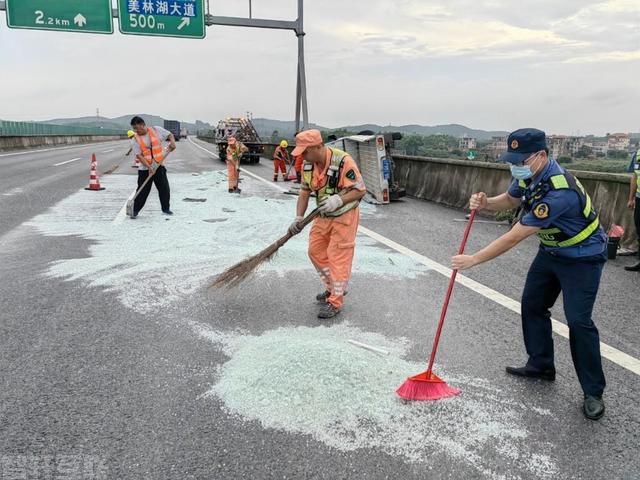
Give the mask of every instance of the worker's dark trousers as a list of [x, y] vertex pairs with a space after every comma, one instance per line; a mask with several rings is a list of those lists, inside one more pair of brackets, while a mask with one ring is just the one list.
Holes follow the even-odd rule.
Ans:
[[[162, 211], [165, 212], [170, 210], [170, 189], [165, 166], [160, 165], [157, 169], [156, 172], [151, 181], [147, 183], [134, 202], [134, 214], [137, 214], [144, 206], [151, 190], [152, 184], [153, 182], [158, 190]], [[140, 188], [147, 178], [150, 173], [146, 170], [138, 170], [138, 189]]]
[[577, 259], [568, 259], [553, 255], [540, 249], [529, 270], [522, 298], [522, 323], [525, 346], [529, 356], [528, 365], [538, 369], [554, 368], [554, 351], [550, 310], [562, 290], [565, 315], [569, 329], [570, 350], [579, 381], [585, 394], [601, 396], [606, 384], [602, 366], [598, 331], [592, 320], [592, 312], [599, 286], [606, 255]]

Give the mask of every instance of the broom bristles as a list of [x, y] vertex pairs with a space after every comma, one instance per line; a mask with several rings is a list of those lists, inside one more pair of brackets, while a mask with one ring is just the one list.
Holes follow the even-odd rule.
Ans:
[[449, 387], [447, 383], [429, 370], [419, 374], [408, 378], [396, 391], [397, 395], [405, 400], [415, 401], [438, 400], [444, 398], [452, 397], [460, 394], [461, 390], [455, 388]]
[[[259, 266], [272, 258], [279, 249], [294, 236], [288, 232], [284, 236], [257, 254], [242, 261], [219, 274], [209, 288], [219, 288], [223, 287], [230, 288], [237, 286], [254, 273]], [[299, 223], [304, 228], [320, 214], [319, 209], [316, 208]]]
[[279, 249], [291, 238], [291, 234], [287, 234], [257, 254], [244, 260], [229, 268], [217, 276], [209, 288], [222, 288], [220, 287], [232, 288], [240, 284], [247, 278], [252, 275], [259, 266], [272, 258]]
[[456, 396], [460, 394], [461, 390], [448, 386], [445, 382], [437, 383], [425, 382], [408, 379], [396, 390], [396, 394], [404, 400], [415, 401], [420, 401], [437, 400]]

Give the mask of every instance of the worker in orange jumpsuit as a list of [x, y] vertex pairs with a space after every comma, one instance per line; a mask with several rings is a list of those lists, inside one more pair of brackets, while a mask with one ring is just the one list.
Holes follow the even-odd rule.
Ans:
[[296, 172], [296, 176], [297, 178], [295, 183], [296, 183], [300, 184], [302, 179], [303, 164], [304, 160], [304, 156], [302, 155], [298, 155], [293, 157], [294, 159], [294, 168]]
[[287, 165], [290, 161], [289, 156], [287, 149], [288, 147], [288, 143], [286, 140], [282, 140], [279, 145], [275, 150], [274, 155], [274, 176], [273, 181], [276, 182], [278, 181], [279, 172], [282, 172], [283, 181], [288, 181], [287, 176]]
[[238, 174], [240, 166], [240, 161], [243, 154], [248, 152], [248, 148], [242, 143], [237, 141], [235, 137], [232, 136], [228, 138], [228, 146], [226, 152], [227, 157], [226, 159], [228, 175], [228, 189], [229, 193], [235, 193], [240, 194], [241, 190], [238, 186]]
[[303, 174], [295, 221], [289, 228], [290, 233], [294, 235], [300, 233], [302, 227], [300, 223], [307, 209], [311, 192], [315, 192], [320, 215], [314, 222], [310, 233], [308, 255], [324, 283], [325, 291], [317, 296], [316, 300], [322, 304], [318, 317], [324, 319], [335, 317], [342, 309], [343, 301], [351, 275], [356, 236], [359, 223], [359, 204], [366, 192], [365, 186], [355, 161], [346, 152], [324, 146], [320, 130], [305, 130], [296, 135], [296, 146], [292, 155], [304, 155]]

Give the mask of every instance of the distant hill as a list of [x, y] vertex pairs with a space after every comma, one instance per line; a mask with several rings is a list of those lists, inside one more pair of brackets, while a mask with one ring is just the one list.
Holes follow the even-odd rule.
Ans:
[[[130, 119], [136, 114], [128, 114], [118, 117], [112, 118], [91, 116], [93, 117], [63, 118], [54, 119], [37, 123], [48, 123], [62, 125], [72, 125], [94, 127], [130, 129]], [[182, 127], [187, 129], [191, 132], [213, 128], [210, 124], [197, 120], [193, 123], [187, 122], [181, 120]], [[137, 114], [142, 117], [148, 125], [156, 125], [163, 126], [165, 118], [156, 115], [146, 114]], [[172, 117], [168, 120], [174, 120]]]
[[395, 126], [391, 125], [387, 126], [382, 126], [374, 124], [357, 125], [342, 127], [343, 129], [356, 132], [367, 130], [371, 130], [375, 132], [400, 132], [405, 134], [436, 135], [449, 135], [457, 138], [465, 135], [482, 140], [488, 140], [495, 136], [507, 136], [509, 132], [503, 131], [488, 131], [470, 128], [462, 125], [454, 124], [431, 126], [424, 126], [415, 124]]
[[[311, 124], [311, 128], [317, 128], [321, 130], [344, 130], [356, 133], [367, 130], [373, 131], [377, 133], [394, 132], [400, 132], [406, 134], [412, 134], [431, 135], [442, 134], [460, 137], [464, 135], [468, 135], [478, 139], [485, 140], [491, 139], [492, 136], [505, 136], [509, 133], [505, 131], [488, 131], [469, 128], [465, 126], [456, 124], [432, 126], [412, 125], [392, 126], [394, 125], [383, 126], [375, 124], [366, 124], [345, 126], [332, 128]], [[270, 137], [273, 132], [277, 130], [280, 136], [291, 138], [295, 132], [295, 122], [291, 121], [285, 121], [257, 118], [253, 122], [260, 135], [264, 137]]]

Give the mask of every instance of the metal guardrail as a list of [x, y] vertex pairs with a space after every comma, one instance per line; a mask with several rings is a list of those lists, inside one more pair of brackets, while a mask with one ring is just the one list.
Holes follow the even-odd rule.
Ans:
[[19, 136], [17, 137], [25, 136], [68, 135], [80, 135], [103, 136], [122, 135], [127, 134], [125, 130], [103, 128], [97, 127], [84, 127], [68, 125], [61, 125], [38, 123], [28, 122], [6, 121], [0, 120], [0, 137]]

